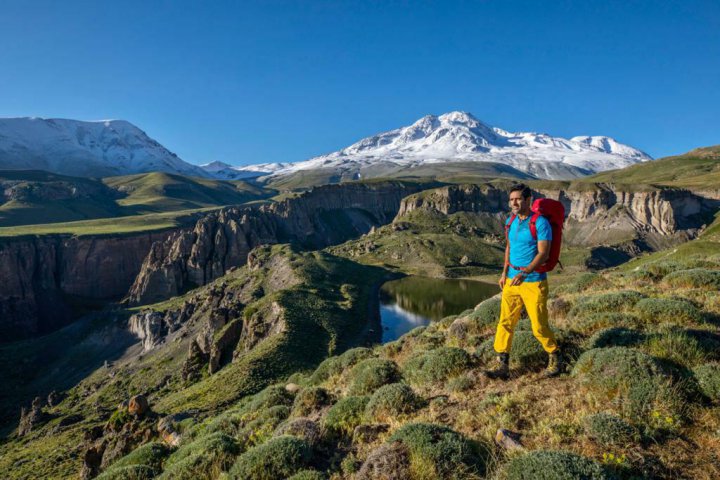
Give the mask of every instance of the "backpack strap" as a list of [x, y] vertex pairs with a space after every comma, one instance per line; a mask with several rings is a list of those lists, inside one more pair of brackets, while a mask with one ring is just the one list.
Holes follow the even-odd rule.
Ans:
[[510, 227], [515, 219], [516, 218], [516, 214], [512, 214], [509, 220], [505, 225], [506, 240], [510, 239], [509, 238], [509, 233]]
[[538, 238], [537, 233], [536, 223], [537, 219], [540, 215], [539, 213], [534, 213], [531, 218], [529, 226], [530, 231], [533, 238], [536, 242]]

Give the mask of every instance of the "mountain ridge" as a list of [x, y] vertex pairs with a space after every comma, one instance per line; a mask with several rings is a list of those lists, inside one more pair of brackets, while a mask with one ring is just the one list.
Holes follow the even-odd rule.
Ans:
[[454, 111], [441, 115], [426, 115], [410, 125], [364, 138], [343, 149], [301, 162], [262, 164], [233, 168], [238, 171], [259, 173], [260, 180], [267, 181], [304, 170], [321, 169], [333, 169], [344, 174], [352, 173], [353, 178], [367, 178], [376, 176], [373, 170], [378, 164], [389, 163], [410, 168], [434, 163], [447, 164], [461, 161], [492, 162], [501, 163], [539, 178], [554, 179], [575, 178], [606, 170], [621, 168], [637, 163], [649, 161], [653, 158], [641, 151], [606, 136], [578, 136], [567, 139], [534, 132], [511, 132], [487, 125], [468, 112]]
[[69, 119], [46, 119], [38, 117], [18, 117], [14, 118], [0, 118], [0, 168], [16, 170], [43, 170], [59, 174], [90, 177], [101, 177], [158, 171], [202, 177], [210, 176], [201, 168], [184, 161], [136, 126], [125, 120], [82, 121]]

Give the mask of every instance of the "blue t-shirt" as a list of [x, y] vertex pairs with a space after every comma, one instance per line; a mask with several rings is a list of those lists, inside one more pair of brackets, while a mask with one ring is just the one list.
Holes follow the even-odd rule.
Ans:
[[[510, 226], [508, 234], [510, 246], [510, 253], [509, 258], [510, 264], [520, 267], [525, 267], [529, 265], [537, 254], [537, 243], [531, 233], [529, 226], [532, 214], [522, 221], [518, 215]], [[542, 216], [538, 216], [536, 221], [537, 241], [543, 240], [552, 241], [552, 230], [548, 220]], [[548, 274], [544, 273], [533, 272], [526, 277], [525, 282], [538, 282], [546, 279]], [[508, 270], [507, 278], [511, 279], [520, 271], [510, 267]], [[506, 226], [510, 220], [511, 216], [506, 222]]]

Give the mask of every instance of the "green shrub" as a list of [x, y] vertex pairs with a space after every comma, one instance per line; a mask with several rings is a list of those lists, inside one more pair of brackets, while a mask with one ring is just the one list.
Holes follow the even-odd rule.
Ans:
[[668, 261], [661, 262], [656, 262], [648, 264], [641, 270], [643, 270], [651, 275], [656, 279], [662, 279], [666, 275], [672, 272], [683, 269], [682, 265], [676, 262]]
[[363, 347], [358, 347], [349, 350], [338, 356], [331, 357], [323, 361], [317, 368], [310, 377], [309, 382], [313, 385], [319, 384], [353, 366], [360, 361], [375, 355], [371, 349]]
[[583, 317], [595, 313], [629, 311], [645, 296], [638, 292], [630, 290], [624, 291], [594, 295], [580, 298], [570, 311], [568, 316], [575, 317]]
[[[513, 339], [510, 352], [510, 362], [512, 367], [521, 369], [538, 368], [545, 365], [547, 360], [547, 354], [538, 340], [536, 339], [531, 331], [518, 331], [516, 330], [513, 335]], [[478, 348], [477, 354], [486, 362], [492, 361], [497, 354], [494, 349], [494, 339], [490, 338]]]
[[424, 478], [451, 478], [461, 472], [476, 473], [480, 470], [484, 470], [484, 461], [476, 455], [470, 445], [462, 435], [445, 426], [425, 423], [411, 423], [403, 426], [390, 437], [389, 442], [400, 442], [409, 450], [410, 464], [410, 472], [416, 475], [422, 474]]
[[657, 276], [651, 273], [644, 269], [639, 269], [633, 271], [627, 272], [622, 274], [622, 278], [627, 282], [633, 282], [641, 284], [646, 284], [653, 283], [657, 280]]
[[306, 416], [324, 406], [332, 404], [332, 397], [326, 389], [319, 387], [308, 387], [303, 389], [296, 395], [292, 410], [292, 414], [295, 416]]
[[402, 378], [395, 362], [389, 360], [376, 358], [370, 358], [360, 362], [350, 371], [349, 375], [350, 383], [348, 389], [349, 395], [363, 395], [372, 393], [381, 386], [399, 381]]
[[119, 409], [114, 412], [113, 413], [108, 421], [108, 423], [115, 432], [121, 430], [124, 425], [132, 420], [132, 415], [127, 411], [129, 410], [122, 408], [124, 409]]
[[112, 467], [97, 477], [98, 480], [149, 480], [155, 478], [156, 470], [146, 465], [125, 465], [127, 466], [116, 467]]
[[674, 272], [691, 269], [704, 268], [711, 268], [716, 266], [714, 263], [701, 258], [688, 258], [681, 261], [665, 261], [655, 262], [645, 265], [643, 269], [652, 275], [658, 280]]
[[679, 322], [684, 324], [691, 323], [701, 323], [704, 319], [701, 311], [694, 305], [690, 301], [682, 299], [660, 298], [647, 298], [638, 302], [635, 308], [640, 318], [644, 321], [650, 323]]
[[272, 432], [290, 415], [290, 408], [284, 405], [278, 405], [255, 412], [251, 412], [243, 416], [241, 422], [241, 426], [238, 430], [237, 436], [246, 446], [260, 444], [272, 436]]
[[591, 289], [604, 289], [609, 288], [613, 285], [605, 278], [597, 273], [584, 273], [571, 285], [567, 286], [567, 293], [577, 293], [584, 292]]
[[457, 393], [464, 392], [470, 390], [474, 385], [474, 381], [467, 375], [461, 375], [450, 380], [447, 385], [448, 390], [452, 392]]
[[650, 412], [654, 408], [656, 401], [665, 400], [659, 397], [667, 391], [666, 385], [669, 379], [663, 373], [658, 363], [651, 357], [637, 350], [624, 347], [614, 347], [610, 348], [598, 348], [587, 351], [581, 355], [572, 371], [572, 375], [578, 378], [581, 385], [593, 393], [601, 402], [608, 401], [616, 402], [624, 415], [631, 417], [640, 417]]
[[163, 443], [157, 442], [151, 442], [137, 448], [112, 464], [111, 469], [113, 470], [117, 468], [138, 465], [146, 466], [152, 469], [156, 474], [160, 472], [163, 461], [167, 458], [170, 453], [171, 449]]
[[587, 416], [583, 419], [583, 422], [587, 435], [605, 445], [609, 445], [624, 446], [639, 440], [639, 433], [634, 427], [621, 418], [611, 414], [605, 413], [600, 413]]
[[493, 297], [482, 302], [467, 316], [470, 319], [480, 328], [482, 328], [495, 325], [499, 319], [501, 302], [500, 298]]
[[418, 384], [443, 382], [453, 377], [460, 375], [472, 366], [472, 360], [469, 354], [465, 350], [452, 347], [443, 347], [421, 353], [416, 355], [406, 362], [403, 369], [404, 373], [411, 382]]
[[250, 449], [239, 457], [229, 472], [232, 479], [243, 480], [273, 480], [290, 477], [309, 464], [313, 452], [304, 440], [291, 436], [279, 436], [271, 439], [267, 442]]
[[720, 363], [710, 363], [696, 367], [692, 370], [702, 393], [712, 400], [716, 401], [720, 400]]
[[287, 421], [278, 426], [274, 433], [274, 436], [288, 435], [295, 436], [304, 440], [311, 446], [317, 444], [321, 437], [321, 433], [319, 425], [314, 421], [308, 418], [298, 417]]
[[295, 474], [288, 478], [288, 480], [325, 480], [326, 476], [322, 473], [315, 470], [304, 470]]
[[420, 326], [414, 328], [401, 337], [402, 338], [416, 338], [422, 335], [426, 331], [427, 327], [425, 326]]
[[667, 360], [686, 367], [690, 368], [708, 361], [708, 354], [705, 350], [705, 346], [697, 338], [686, 331], [673, 325], [663, 327], [656, 333], [649, 336], [645, 345], [644, 350], [649, 354], [659, 359]]
[[506, 470], [507, 480], [606, 480], [613, 478], [600, 465], [588, 458], [569, 452], [536, 450], [514, 458], [508, 463]]
[[639, 320], [633, 313], [605, 312], [596, 312], [574, 319], [573, 329], [582, 332], [592, 332], [598, 329], [617, 327], [624, 327], [629, 328], [640, 324]]
[[324, 419], [323, 424], [324, 428], [330, 432], [335, 434], [346, 435], [351, 435], [355, 427], [361, 423], [364, 411], [369, 401], [370, 397], [366, 396], [351, 396], [341, 399], [329, 409]]
[[254, 395], [246, 405], [241, 409], [244, 411], [249, 412], [279, 405], [292, 406], [294, 398], [292, 394], [286, 390], [284, 386], [278, 385], [274, 385], [268, 387]]
[[348, 455], [344, 457], [341, 463], [341, 471], [347, 475], [351, 475], [357, 473], [362, 465], [362, 463], [353, 453], [349, 453]]
[[225, 434], [218, 432], [197, 439], [192, 442], [181, 447], [166, 460], [163, 474], [158, 478], [177, 479], [216, 478], [220, 472], [225, 470], [232, 464], [240, 450], [239, 446], [235, 439]]
[[708, 288], [716, 291], [720, 289], [720, 271], [697, 268], [699, 269], [694, 269], [678, 271], [671, 273], [664, 278], [662, 281], [672, 287], [681, 288]]
[[587, 349], [617, 346], [623, 346], [625, 347], [638, 345], [644, 341], [646, 337], [643, 332], [622, 327], [613, 327], [598, 331], [588, 339], [585, 346]]
[[399, 415], [411, 413], [422, 407], [423, 401], [408, 385], [400, 383], [395, 383], [380, 387], [371, 397], [364, 411], [364, 416], [367, 421], [372, 421], [380, 419], [397, 417]]

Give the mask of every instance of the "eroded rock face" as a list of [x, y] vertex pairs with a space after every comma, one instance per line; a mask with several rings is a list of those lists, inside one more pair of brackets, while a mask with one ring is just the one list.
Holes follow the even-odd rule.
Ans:
[[74, 237], [57, 235], [28, 238], [0, 238], [0, 341], [10, 341], [50, 332], [68, 323], [73, 317], [73, 312], [67, 302], [67, 295], [100, 300], [118, 298], [125, 294], [139, 272], [143, 261], [153, 242], [166, 238], [167, 233], [155, 232], [119, 237]]
[[204, 285], [223, 275], [231, 268], [244, 265], [251, 250], [258, 245], [292, 242], [311, 248], [322, 248], [368, 232], [372, 227], [388, 223], [396, 213], [402, 198], [418, 190], [420, 186], [408, 185], [397, 182], [373, 184], [347, 184], [322, 186], [293, 198], [257, 208], [228, 208], [201, 218], [191, 231], [177, 232], [164, 241], [154, 244], [126, 298], [131, 305], [138, 305], [156, 302], [179, 294], [189, 288]]
[[[718, 202], [681, 189], [648, 189], [644, 191], [624, 191], [615, 186], [604, 184], [588, 184], [586, 188], [579, 189], [540, 190], [533, 193], [536, 198], [552, 198], [564, 203], [567, 216], [563, 240], [566, 245], [584, 247], [610, 247], [621, 245], [622, 251], [628, 258], [646, 250], [657, 250], [695, 237], [712, 212], [717, 210]], [[488, 225], [498, 228], [497, 235], [504, 235], [502, 224], [494, 221], [497, 215], [507, 218], [508, 193], [491, 185], [468, 185], [464, 186], [450, 186], [411, 195], [403, 200], [393, 224], [402, 225], [408, 214], [419, 209], [430, 210], [444, 214], [460, 212], [470, 212], [488, 216]], [[600, 251], [599, 256], [607, 254]]]
[[144, 350], [147, 351], [162, 343], [167, 335], [177, 329], [181, 323], [182, 319], [182, 310], [179, 312], [172, 312], [164, 313], [153, 311], [139, 313], [131, 316], [129, 320], [129, 330], [141, 340]]
[[36, 397], [33, 401], [31, 407], [27, 409], [24, 406], [21, 410], [21, 416], [18, 428], [18, 436], [25, 436], [39, 425], [45, 421], [46, 416], [42, 410], [42, 401], [40, 397]]

